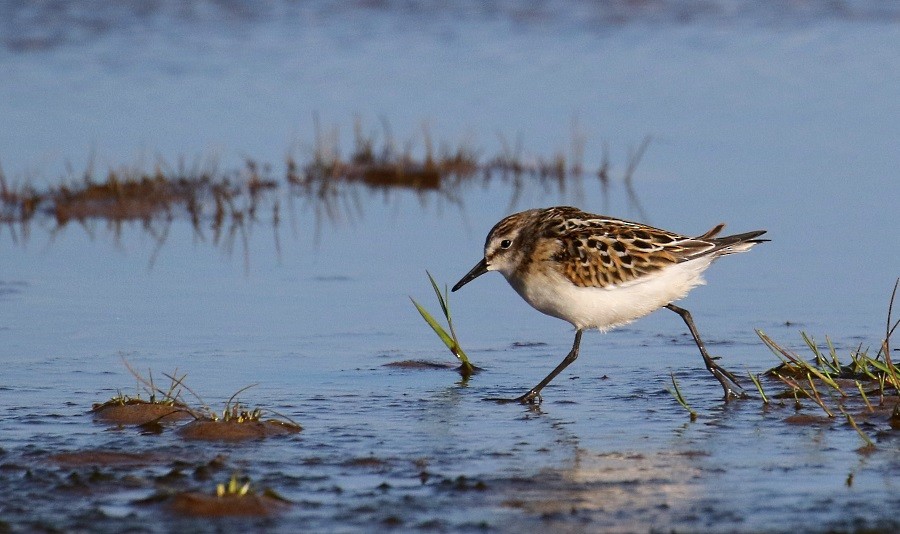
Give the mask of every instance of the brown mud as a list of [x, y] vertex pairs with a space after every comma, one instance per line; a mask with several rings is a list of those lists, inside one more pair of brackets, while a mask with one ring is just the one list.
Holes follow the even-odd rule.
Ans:
[[195, 517], [232, 517], [236, 516], [249, 517], [262, 517], [274, 515], [284, 512], [291, 505], [284, 500], [266, 494], [232, 495], [217, 496], [194, 492], [184, 492], [175, 495], [167, 505], [168, 509], [177, 514]]
[[195, 420], [178, 428], [177, 433], [185, 439], [190, 440], [219, 441], [234, 442], [286, 435], [297, 433], [302, 430], [300, 426], [289, 422], [269, 419], [264, 421], [246, 421], [240, 422], [232, 420], [227, 421]]
[[170, 423], [193, 418], [186, 405], [167, 403], [154, 403], [147, 401], [133, 399], [123, 403], [109, 402], [94, 406], [91, 411], [96, 419], [105, 423], [117, 425], [143, 425], [156, 422], [161, 423]]

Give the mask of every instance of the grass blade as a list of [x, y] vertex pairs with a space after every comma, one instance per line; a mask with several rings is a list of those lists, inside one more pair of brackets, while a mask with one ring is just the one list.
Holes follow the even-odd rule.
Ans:
[[692, 409], [687, 402], [682, 393], [678, 385], [673, 371], [670, 375], [671, 375], [671, 379], [674, 390], [669, 390], [669, 391], [681, 406], [689, 412], [691, 421], [695, 421], [697, 418], [697, 412]]
[[838, 406], [843, 415], [846, 417], [847, 421], [851, 426], [866, 443], [866, 447], [871, 449], [875, 449], [875, 444], [857, 425], [855, 421], [850, 414], [846, 412], [842, 406]]
[[449, 306], [449, 294], [446, 288], [442, 293], [440, 287], [430, 273], [426, 271], [428, 277], [443, 313], [447, 321], [449, 332], [422, 306], [415, 299], [409, 298], [422, 317], [456, 358], [457, 357], [461, 362], [460, 373], [466, 378], [475, 372], [476, 368], [471, 364], [467, 356], [461, 347], [456, 334], [453, 324]]
[[442, 309], [443, 314], [449, 319], [449, 309], [447, 305], [447, 299], [441, 292], [438, 285], [430, 273], [426, 269], [426, 273], [429, 279], [437, 298]]
[[748, 372], [748, 375], [760, 394], [764, 404], [768, 404], [769, 401], [763, 389], [759, 379], [759, 376], [752, 373]]
[[[808, 374], [811, 374], [838, 392], [843, 397], [847, 396], [845, 393], [829, 374], [823, 372], [805, 360], [780, 346], [763, 332], [757, 329], [756, 331], [758, 335], [767, 346], [778, 356], [788, 360], [795, 367], [801, 369]], [[805, 333], [801, 333], [804, 339], [816, 355], [817, 362], [824, 361], [821, 354]]]
[[859, 380], [856, 380], [855, 383], [860, 393], [861, 397], [865, 404], [869, 412], [874, 412], [874, 409], [868, 399], [862, 384]]
[[434, 318], [434, 317], [417, 302], [411, 298], [412, 302], [423, 318], [440, 338], [452, 353], [461, 360], [466, 361], [467, 359], [463, 351], [458, 346], [451, 336], [446, 331]]

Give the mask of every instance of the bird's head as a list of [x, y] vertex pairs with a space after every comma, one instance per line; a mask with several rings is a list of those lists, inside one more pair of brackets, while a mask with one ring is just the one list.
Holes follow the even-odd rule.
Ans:
[[485, 242], [483, 259], [453, 286], [452, 291], [456, 291], [469, 282], [488, 271], [498, 271], [509, 277], [522, 262], [527, 251], [523, 244], [523, 239], [526, 235], [523, 231], [537, 210], [531, 210], [508, 216], [496, 224], [489, 233]]

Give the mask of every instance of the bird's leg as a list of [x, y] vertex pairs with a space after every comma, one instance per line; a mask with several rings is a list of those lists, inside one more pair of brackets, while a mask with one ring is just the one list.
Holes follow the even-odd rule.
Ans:
[[700, 351], [705, 363], [706, 367], [709, 371], [719, 382], [723, 388], [726, 402], [732, 396], [737, 398], [742, 396], [744, 393], [737, 393], [732, 389], [732, 384], [742, 391], [742, 389], [735, 376], [730, 372], [717, 364], [708, 353], [703, 342], [699, 336], [698, 332], [689, 311], [685, 309], [670, 303], [664, 306], [679, 315], [684, 321], [688, 327], [693, 338]]
[[533, 404], [542, 402], [540, 391], [568, 366], [577, 359], [579, 353], [580, 343], [583, 331], [579, 328], [576, 333], [572, 349], [556, 368], [552, 371], [539, 383], [525, 394], [514, 399], [507, 400], [504, 402], [512, 402], [529, 403]]

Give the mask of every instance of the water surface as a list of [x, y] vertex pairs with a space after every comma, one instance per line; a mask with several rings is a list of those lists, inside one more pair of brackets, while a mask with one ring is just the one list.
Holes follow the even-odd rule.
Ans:
[[[217, 157], [222, 169], [238, 168], [246, 156], [270, 164], [281, 177], [285, 155], [308, 161], [315, 145], [315, 121], [349, 153], [355, 115], [381, 141], [384, 118], [398, 143], [423, 153], [423, 123], [436, 141], [472, 146], [486, 159], [521, 141], [523, 160], [568, 155], [583, 134], [585, 176], [561, 189], [531, 183], [516, 195], [501, 179], [447, 192], [375, 191], [357, 186], [355, 208], [318, 219], [314, 202], [278, 188], [283, 215], [276, 228], [266, 215], [224, 246], [180, 217], [166, 224], [164, 244], [138, 222], [116, 229], [101, 220], [58, 228], [50, 218], [0, 228], [0, 480], [3, 525], [15, 529], [159, 530], [221, 528], [235, 524], [183, 518], [134, 502], [169, 488], [211, 490], [236, 470], [296, 503], [282, 517], [246, 521], [247, 529], [369, 531], [376, 525], [413, 530], [765, 531], [896, 528], [897, 436], [882, 422], [864, 426], [878, 448], [861, 455], [862, 439], [841, 420], [792, 426], [793, 399], [766, 408], [758, 398], [723, 404], [679, 318], [665, 310], [615, 332], [585, 334], [580, 360], [546, 389], [540, 409], [484, 402], [485, 397], [519, 395], [545, 375], [571, 347], [572, 328], [525, 305], [497, 274], [486, 275], [452, 296], [456, 327], [469, 354], [485, 370], [464, 384], [452, 370], [410, 370], [383, 365], [406, 360], [452, 361], [408, 301], [410, 295], [437, 311], [424, 270], [451, 285], [478, 260], [486, 230], [511, 210], [566, 203], [697, 235], [723, 220], [735, 233], [764, 227], [773, 241], [713, 265], [703, 286], [683, 301], [722, 364], [741, 374], [763, 371], [778, 362], [753, 333], [757, 327], [801, 352], [800, 329], [833, 340], [842, 353], [881, 342], [890, 288], [900, 272], [896, 243], [900, 133], [900, 39], [896, 10], [877, 2], [851, 2], [834, 9], [733, 2], [654, 2], [647, 6], [536, 4], [526, 10], [504, 3], [341, 8], [329, 3], [272, 2], [249, 12], [229, 3], [189, 3], [185, 11], [162, 1], [143, 11], [101, 3], [59, 11], [48, 4], [7, 3], [0, 52], [0, 160], [8, 183], [44, 186], [77, 177], [91, 160], [98, 169]], [[240, 400], [285, 414], [304, 426], [302, 434], [236, 446], [187, 443], [170, 430], [156, 436], [98, 425], [86, 413], [92, 403], [136, 389], [121, 357], [141, 370], [187, 373], [189, 386], [217, 410], [239, 388], [258, 382]], [[54, 452], [83, 450], [164, 451], [172, 457], [141, 468], [69, 468], [48, 460]], [[634, 175], [639, 210], [620, 179], [630, 155], [649, 134], [653, 138]], [[693, 422], [666, 390], [673, 372], [699, 418]], [[615, 178], [606, 195], [595, 175], [606, 145]], [[195, 471], [221, 453], [226, 466], [207, 480]], [[820, 408], [805, 402], [799, 414], [821, 415]]]

